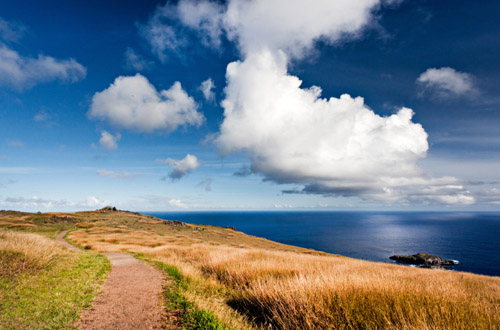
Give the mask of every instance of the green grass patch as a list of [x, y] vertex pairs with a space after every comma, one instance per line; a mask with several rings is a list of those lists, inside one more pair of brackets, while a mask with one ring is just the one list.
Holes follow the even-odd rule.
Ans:
[[71, 329], [73, 323], [78, 317], [82, 309], [90, 306], [90, 303], [98, 293], [99, 289], [111, 267], [108, 258], [95, 253], [81, 253], [62, 256], [51, 266], [34, 274], [22, 273], [15, 277], [0, 277], [0, 329]]
[[183, 329], [190, 330], [228, 330], [215, 315], [209, 311], [201, 310], [197, 308], [194, 304], [185, 298], [184, 293], [189, 289], [189, 278], [185, 277], [176, 267], [162, 263], [163, 262], [149, 260], [142, 254], [134, 253], [134, 256], [139, 259], [153, 264], [167, 275], [168, 275], [173, 282], [173, 285], [167, 286], [164, 291], [165, 301], [167, 309], [172, 310], [180, 310], [182, 313], [181, 321]]

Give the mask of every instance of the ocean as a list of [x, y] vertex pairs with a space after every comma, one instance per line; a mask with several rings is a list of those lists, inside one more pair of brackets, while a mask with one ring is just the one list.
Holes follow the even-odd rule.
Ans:
[[272, 212], [145, 212], [162, 219], [179, 220], [187, 223], [234, 227], [244, 233], [269, 239], [278, 242], [361, 259], [391, 263], [390, 256], [396, 254], [412, 254], [424, 252], [459, 261], [453, 270], [488, 275], [500, 276], [500, 213], [444, 212], [428, 212]]

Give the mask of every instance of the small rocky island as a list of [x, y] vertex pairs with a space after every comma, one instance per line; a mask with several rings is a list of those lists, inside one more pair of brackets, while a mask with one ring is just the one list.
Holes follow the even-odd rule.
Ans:
[[445, 259], [441, 257], [425, 253], [420, 253], [412, 255], [394, 255], [389, 258], [395, 261], [401, 263], [409, 264], [424, 268], [449, 268], [454, 265], [458, 264], [458, 261]]

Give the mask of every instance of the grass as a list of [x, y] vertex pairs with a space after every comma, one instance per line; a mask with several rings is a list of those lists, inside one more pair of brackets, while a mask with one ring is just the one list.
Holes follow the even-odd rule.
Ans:
[[2, 272], [0, 279], [0, 329], [65, 329], [72, 328], [72, 324], [78, 317], [81, 310], [89, 305], [98, 292], [110, 268], [109, 261], [104, 257], [96, 253], [85, 253], [77, 254], [68, 251], [52, 240], [38, 235], [13, 232], [0, 231], [0, 249]]
[[184, 294], [189, 288], [189, 279], [183, 276], [181, 272], [176, 267], [168, 265], [158, 261], [152, 261], [148, 259], [142, 254], [135, 254], [135, 258], [152, 263], [168, 276], [172, 283], [168, 283], [165, 287], [164, 293], [166, 306], [169, 311], [180, 311], [181, 315], [180, 322], [183, 328], [183, 329], [194, 330], [228, 330], [217, 318], [214, 314], [208, 311], [198, 309], [196, 305], [187, 299]]

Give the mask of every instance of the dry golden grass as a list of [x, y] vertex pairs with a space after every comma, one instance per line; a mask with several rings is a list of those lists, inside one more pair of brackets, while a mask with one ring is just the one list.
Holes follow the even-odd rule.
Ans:
[[[69, 238], [80, 244], [88, 244], [98, 251], [115, 250], [126, 250], [144, 253], [154, 259], [180, 268], [194, 283], [193, 292], [189, 298], [205, 309], [213, 311], [215, 315], [235, 329], [263, 327], [277, 329], [498, 329], [500, 322], [500, 278], [438, 270], [420, 269], [365, 261], [330, 255], [312, 255], [299, 251], [284, 251], [254, 248], [243, 248], [203, 241], [180, 235], [175, 237], [161, 236], [151, 231], [121, 230], [110, 228], [94, 228], [86, 231], [73, 232]], [[240, 315], [235, 316], [234, 310], [240, 311]]]
[[31, 273], [49, 267], [59, 256], [67, 254], [67, 251], [59, 244], [47, 238], [34, 234], [21, 233], [8, 231], [0, 230], [0, 276], [13, 276], [19, 273]]

